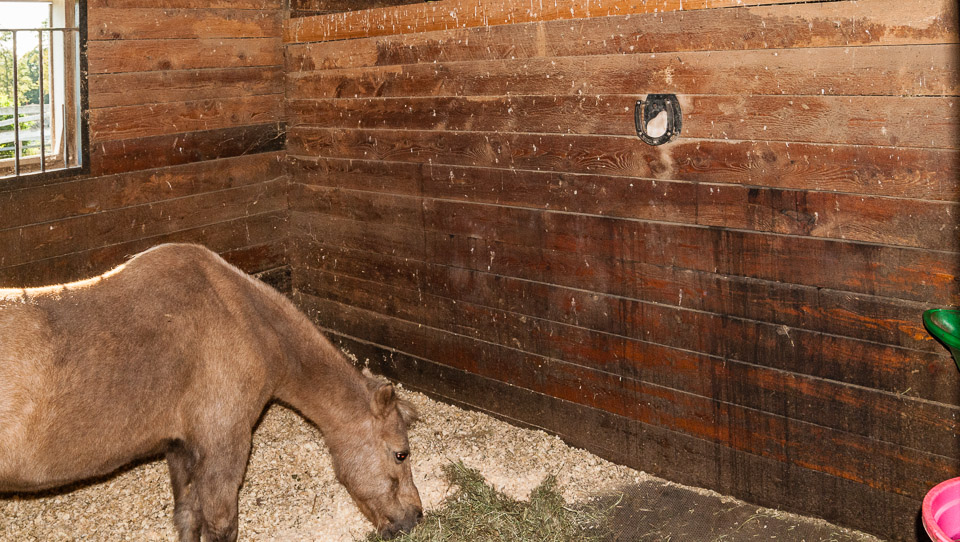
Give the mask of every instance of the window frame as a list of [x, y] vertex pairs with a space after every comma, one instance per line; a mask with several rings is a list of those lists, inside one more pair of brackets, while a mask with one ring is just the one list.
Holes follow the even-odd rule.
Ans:
[[[78, 112], [79, 146], [76, 156], [79, 160], [79, 165], [64, 167], [42, 171], [36, 170], [0, 175], [0, 189], [7, 187], [19, 188], [43, 184], [47, 182], [90, 174], [91, 169], [90, 164], [90, 137], [89, 132], [88, 61], [87, 0], [70, 0], [76, 10], [76, 29], [78, 50], [77, 85], [79, 95], [76, 96]], [[20, 163], [32, 161], [40, 162], [38, 156], [20, 156]], [[0, 159], [0, 164], [13, 164], [14, 158]], [[32, 0], [0, 0], [0, 5], [9, 2]], [[53, 157], [62, 160], [62, 152], [57, 152]], [[36, 0], [40, 2], [54, 2], [57, 0]], [[64, 74], [65, 70], [61, 69], [59, 73]]]

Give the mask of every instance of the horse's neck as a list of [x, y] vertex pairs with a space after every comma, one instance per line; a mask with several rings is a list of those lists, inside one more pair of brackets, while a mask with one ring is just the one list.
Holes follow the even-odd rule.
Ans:
[[281, 366], [274, 367], [274, 373], [278, 379], [274, 397], [296, 409], [313, 422], [325, 433], [347, 426], [369, 413], [370, 392], [365, 378], [346, 358], [341, 351], [322, 335], [312, 322], [288, 298], [250, 278], [249, 283], [258, 291], [254, 295], [265, 303], [257, 303], [266, 328], [272, 328], [281, 350]]
[[303, 321], [293, 323], [296, 332], [287, 335], [285, 348], [287, 368], [284, 381], [278, 391], [278, 398], [298, 410], [320, 428], [325, 434], [350, 424], [369, 410], [370, 392], [367, 387], [365, 377], [350, 363], [339, 349], [332, 344], [304, 317]]

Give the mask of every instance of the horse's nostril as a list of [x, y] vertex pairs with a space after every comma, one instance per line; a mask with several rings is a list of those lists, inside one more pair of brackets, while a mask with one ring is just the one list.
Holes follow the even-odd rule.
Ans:
[[417, 520], [419, 521], [423, 519], [424, 515], [422, 510], [419, 510], [417, 513]]

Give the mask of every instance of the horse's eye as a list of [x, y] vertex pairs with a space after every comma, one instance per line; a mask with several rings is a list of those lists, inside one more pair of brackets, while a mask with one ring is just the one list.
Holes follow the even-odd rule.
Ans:
[[407, 452], [398, 452], [394, 454], [398, 462], [403, 462], [408, 457], [409, 453]]

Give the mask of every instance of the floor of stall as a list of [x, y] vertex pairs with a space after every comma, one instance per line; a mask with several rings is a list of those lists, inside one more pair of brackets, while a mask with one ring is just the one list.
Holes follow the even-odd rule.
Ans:
[[[650, 480], [624, 489], [624, 493], [611, 518], [609, 542], [703, 542], [771, 540], [798, 542], [822, 542], [877, 541], [881, 539], [868, 534], [834, 525], [821, 519], [801, 516], [761, 507], [708, 491], [655, 480]], [[924, 534], [918, 541], [928, 541]]]

